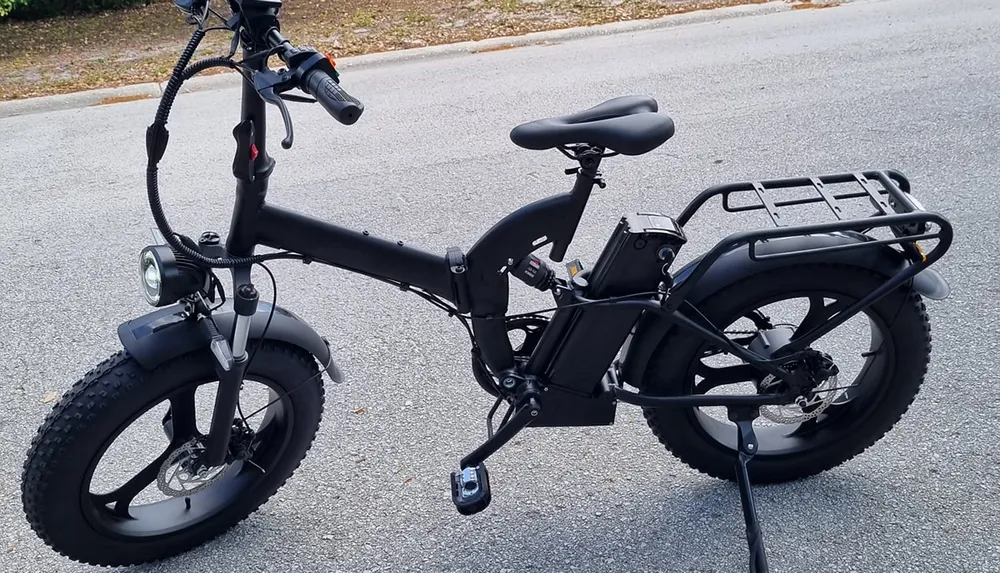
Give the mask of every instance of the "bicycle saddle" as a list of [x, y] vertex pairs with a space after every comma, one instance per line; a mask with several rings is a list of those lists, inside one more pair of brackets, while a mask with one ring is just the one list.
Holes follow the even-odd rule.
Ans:
[[519, 125], [511, 131], [510, 138], [517, 145], [526, 149], [543, 150], [565, 145], [580, 143], [597, 146], [626, 155], [640, 155], [658, 147], [674, 134], [674, 123], [669, 117], [655, 113], [659, 109], [656, 100], [647, 96], [623, 96], [609, 100], [590, 108], [573, 114], [533, 121]]

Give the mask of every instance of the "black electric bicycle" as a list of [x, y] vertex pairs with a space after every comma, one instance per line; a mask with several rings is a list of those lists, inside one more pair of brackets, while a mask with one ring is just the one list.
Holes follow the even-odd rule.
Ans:
[[[141, 291], [156, 311], [119, 325], [122, 350], [94, 368], [61, 397], [34, 438], [24, 466], [22, 489], [27, 520], [45, 542], [69, 558], [96, 565], [127, 565], [162, 559], [191, 549], [233, 527], [270, 498], [292, 474], [314, 441], [323, 407], [323, 371], [336, 383], [343, 380], [327, 342], [296, 314], [258, 299], [250, 268], [274, 259], [296, 259], [344, 268], [413, 292], [457, 318], [470, 333], [472, 377], [496, 400], [487, 418], [487, 440], [461, 460], [450, 481], [452, 500], [462, 515], [482, 511], [492, 500], [485, 460], [526, 427], [611, 425], [619, 402], [641, 406], [654, 434], [679, 460], [711, 476], [739, 482], [752, 572], [768, 569], [750, 483], [796, 480], [837, 466], [873, 445], [903, 416], [924, 378], [932, 348], [923, 297], [944, 299], [950, 287], [930, 266], [945, 254], [954, 236], [948, 220], [921, 207], [902, 173], [884, 170], [728, 184], [704, 190], [676, 219], [655, 212], [624, 215], [593, 266], [571, 261], [564, 278], [534, 253], [547, 245], [551, 261], [562, 262], [593, 188], [606, 186], [598, 167], [606, 157], [648, 153], [672, 137], [674, 125], [649, 96], [618, 97], [581, 112], [520, 125], [509, 134], [515, 144], [532, 150], [558, 149], [575, 164], [573, 190], [523, 206], [496, 223], [467, 252], [455, 247], [436, 255], [313, 218], [264, 201], [274, 163], [266, 148], [266, 104], [276, 105], [283, 117], [286, 150], [294, 139], [286, 101], [319, 102], [337, 121], [351, 126], [363, 112], [363, 104], [342, 90], [333, 59], [313, 49], [295, 46], [279, 32], [280, 0], [230, 0], [231, 16], [222, 17], [203, 0], [176, 0], [196, 30], [176, 65], [147, 134], [149, 204], [160, 236], [138, 256]], [[160, 203], [157, 165], [166, 149], [168, 113], [184, 80], [218, 65], [243, 74], [241, 122], [234, 128], [236, 196], [228, 237], [206, 231], [196, 240], [172, 231]], [[154, 418], [167, 443], [159, 456], [107, 491], [93, 490], [95, 469], [112, 443], [136, 420], [159, 405], [166, 410]], [[732, 234], [680, 269], [671, 266], [687, 239], [684, 228], [703, 204], [717, 196], [727, 211], [764, 210], [775, 227]], [[555, 307], [535, 313], [508, 315], [508, 289], [511, 276], [553, 296]], [[858, 374], [847, 377], [845, 363], [820, 338], [844, 328], [852, 339], [868, 338], [855, 358]], [[205, 34], [214, 28], [234, 33], [230, 55], [188, 64]], [[828, 205], [833, 221], [803, 226], [786, 224], [785, 208], [812, 203]], [[209, 425], [196, 422], [198, 389], [216, 383]], [[264, 404], [252, 411], [240, 400], [247, 386], [261, 385]], [[872, 215], [846, 216], [852, 198], [875, 209]], [[232, 271], [230, 297], [215, 269]], [[146, 505], [136, 502], [148, 489], [158, 499]], [[504, 403], [507, 413], [497, 425], [492, 419]], [[795, 299], [802, 317], [788, 320]], [[284, 64], [279, 70], [267, 65], [274, 55]], [[863, 317], [858, 328], [846, 326], [853, 317]], [[213, 15], [225, 23], [209, 28]], [[275, 251], [254, 254], [259, 245]]]

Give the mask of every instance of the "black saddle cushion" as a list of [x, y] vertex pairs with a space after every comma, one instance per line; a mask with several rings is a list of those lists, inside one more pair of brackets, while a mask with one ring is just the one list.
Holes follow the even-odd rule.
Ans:
[[609, 100], [590, 108], [573, 114], [534, 121], [517, 126], [510, 133], [511, 141], [525, 149], [542, 150], [578, 143], [594, 145], [626, 155], [639, 155], [656, 148], [669, 139], [674, 133], [674, 122], [665, 115], [657, 114], [658, 106], [656, 100], [647, 96], [623, 96]]

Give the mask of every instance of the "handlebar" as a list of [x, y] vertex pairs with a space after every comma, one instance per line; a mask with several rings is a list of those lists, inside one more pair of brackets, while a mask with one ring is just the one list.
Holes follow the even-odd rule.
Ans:
[[287, 64], [295, 79], [295, 86], [314, 97], [331, 116], [344, 125], [353, 125], [363, 113], [364, 107], [359, 100], [350, 95], [339, 85], [337, 72], [332, 62], [325, 56], [314, 50], [295, 47], [273, 27], [266, 36], [272, 50]]

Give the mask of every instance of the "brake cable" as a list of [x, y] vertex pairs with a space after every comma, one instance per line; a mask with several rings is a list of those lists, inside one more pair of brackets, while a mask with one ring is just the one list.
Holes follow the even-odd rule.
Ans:
[[273, 259], [306, 259], [302, 256], [287, 251], [243, 257], [229, 257], [211, 258], [184, 244], [170, 226], [166, 218], [160, 198], [158, 184], [158, 164], [164, 154], [169, 138], [169, 134], [166, 125], [171, 108], [183, 82], [204, 70], [214, 67], [228, 67], [237, 71], [246, 79], [241, 67], [229, 57], [217, 57], [203, 60], [187, 66], [207, 31], [200, 26], [193, 34], [177, 62], [161, 98], [154, 121], [146, 130], [146, 143], [148, 160], [147, 169], [147, 195], [153, 219], [169, 246], [190, 258], [197, 263], [210, 268], [227, 268], [247, 266]]

